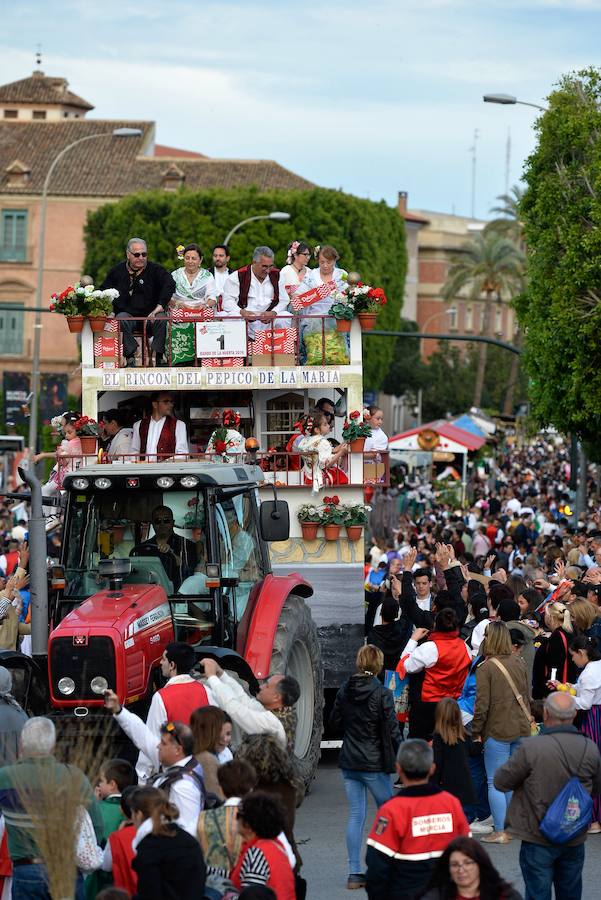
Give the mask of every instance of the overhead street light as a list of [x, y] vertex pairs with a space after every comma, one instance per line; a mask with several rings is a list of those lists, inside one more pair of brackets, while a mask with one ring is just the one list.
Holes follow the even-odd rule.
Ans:
[[532, 107], [540, 110], [544, 112], [548, 110], [548, 108], [534, 103], [519, 100], [515, 96], [502, 93], [483, 94], [483, 102], [505, 105], [523, 105]]
[[227, 247], [234, 233], [243, 226], [251, 222], [261, 220], [271, 220], [283, 222], [288, 221], [291, 217], [289, 213], [280, 211], [274, 211], [270, 213], [254, 216], [245, 219], [236, 224], [227, 235], [223, 242]]
[[37, 439], [38, 411], [40, 379], [41, 312], [42, 304], [43, 282], [45, 255], [45, 235], [47, 200], [49, 185], [57, 165], [66, 154], [74, 147], [88, 141], [108, 137], [121, 138], [140, 137], [143, 133], [141, 129], [128, 127], [114, 128], [111, 132], [104, 132], [87, 135], [76, 140], [66, 146], [56, 155], [49, 168], [44, 181], [41, 199], [38, 242], [38, 265], [36, 295], [36, 313], [35, 317], [32, 362], [31, 400], [28, 443], [31, 456], [35, 454]]

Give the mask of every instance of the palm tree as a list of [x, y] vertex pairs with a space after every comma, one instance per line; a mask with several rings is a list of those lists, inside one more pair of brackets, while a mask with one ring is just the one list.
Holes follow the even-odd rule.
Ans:
[[[492, 306], [495, 299], [499, 302], [513, 296], [520, 288], [523, 276], [524, 256], [512, 241], [493, 231], [484, 230], [476, 235], [471, 241], [465, 243], [458, 254], [452, 262], [442, 294], [444, 300], [449, 301], [456, 298], [458, 293], [467, 287], [470, 300], [483, 301], [482, 334], [488, 336], [491, 330]], [[481, 404], [487, 353], [487, 343], [481, 343], [475, 384], [473, 405], [478, 408]]]

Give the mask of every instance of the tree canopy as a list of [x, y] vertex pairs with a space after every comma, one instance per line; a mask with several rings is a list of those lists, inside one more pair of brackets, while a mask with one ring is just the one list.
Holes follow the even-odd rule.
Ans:
[[601, 70], [593, 68], [563, 77], [549, 98], [549, 109], [537, 121], [538, 140], [537, 147], [527, 161], [524, 178], [528, 187], [520, 205], [528, 253], [528, 284], [517, 305], [519, 319], [525, 334], [525, 362], [530, 378], [531, 412], [540, 425], [552, 424], [562, 431], [574, 433], [585, 439], [597, 440], [601, 418], [601, 346], [599, 341], [601, 314]]
[[[340, 254], [340, 265], [348, 271], [357, 269], [364, 281], [384, 289], [389, 302], [379, 313], [378, 328], [398, 329], [403, 299], [406, 265], [404, 221], [388, 204], [361, 199], [338, 191], [317, 188], [307, 191], [260, 191], [251, 187], [221, 190], [164, 192], [156, 191], [131, 195], [115, 203], [108, 204], [89, 214], [86, 229], [85, 272], [102, 281], [108, 269], [123, 259], [127, 240], [133, 236], [141, 236], [148, 242], [150, 258], [171, 270], [179, 266], [175, 249], [178, 244], [195, 241], [203, 248], [206, 267], [211, 265], [211, 247], [223, 241], [230, 229], [243, 218], [282, 209], [291, 215], [290, 221], [282, 223], [266, 220], [248, 224], [233, 236], [230, 247], [233, 268], [249, 263], [254, 246], [265, 244], [275, 249], [277, 266], [285, 265], [286, 246], [295, 238], [311, 244], [332, 244]], [[391, 342], [371, 337], [364, 339], [364, 387], [370, 390], [378, 389], [390, 366], [394, 348]]]

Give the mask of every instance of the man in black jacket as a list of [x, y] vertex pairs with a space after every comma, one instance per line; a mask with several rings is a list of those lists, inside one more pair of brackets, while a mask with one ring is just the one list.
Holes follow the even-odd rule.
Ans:
[[135, 356], [137, 349], [137, 343], [133, 335], [137, 325], [142, 324], [134, 320], [142, 318], [147, 319], [146, 333], [152, 336], [157, 366], [165, 366], [164, 358], [166, 334], [166, 312], [175, 290], [175, 282], [170, 273], [160, 265], [148, 261], [147, 243], [141, 238], [133, 238], [128, 241], [125, 261], [110, 269], [100, 289], [114, 288], [119, 291], [119, 296], [114, 302], [114, 311], [120, 322], [127, 367], [135, 367]]

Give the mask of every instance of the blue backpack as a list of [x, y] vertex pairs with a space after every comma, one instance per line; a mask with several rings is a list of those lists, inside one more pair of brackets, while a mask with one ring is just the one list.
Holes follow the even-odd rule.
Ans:
[[[553, 844], [562, 845], [575, 838], [590, 826], [592, 818], [593, 801], [582, 785], [578, 777], [574, 776], [570, 778], [553, 800], [539, 826], [540, 832]], [[553, 738], [560, 748], [565, 760], [567, 771], [570, 771], [569, 763], [560, 742]], [[576, 771], [581, 767], [587, 748], [586, 744], [579, 764]]]

